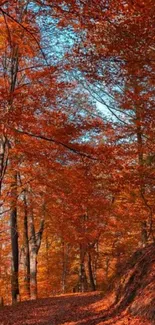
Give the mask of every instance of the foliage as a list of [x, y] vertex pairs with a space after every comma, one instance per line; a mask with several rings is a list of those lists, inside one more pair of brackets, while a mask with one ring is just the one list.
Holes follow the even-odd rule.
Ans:
[[[122, 274], [126, 262], [135, 250], [146, 247], [154, 241], [154, 213], [155, 209], [154, 192], [155, 149], [154, 142], [154, 121], [155, 117], [154, 102], [154, 34], [155, 6], [153, 0], [141, 1], [89, 1], [24, 1], [12, 1], [0, 1], [0, 52], [1, 56], [0, 83], [1, 108], [0, 113], [0, 208], [0, 256], [1, 260], [0, 273], [0, 294], [8, 305], [12, 301], [41, 297], [49, 297], [54, 294], [76, 291], [89, 291], [109, 287], [109, 282]], [[52, 37], [53, 27], [62, 38], [58, 39], [58, 47]], [[140, 264], [139, 271], [143, 278], [143, 270]]]

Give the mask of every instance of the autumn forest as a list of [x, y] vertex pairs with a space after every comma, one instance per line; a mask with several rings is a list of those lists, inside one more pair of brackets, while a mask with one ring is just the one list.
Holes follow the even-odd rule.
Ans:
[[[149, 299], [149, 320], [153, 321], [155, 294], [155, 256], [154, 252], [155, 232], [155, 107], [155, 5], [154, 0], [34, 0], [0, 0], [0, 190], [0, 304], [8, 305], [27, 300], [32, 300], [66, 294], [76, 294], [98, 291], [103, 293], [114, 292], [116, 305], [128, 306], [137, 294], [138, 306], [148, 305], [140, 300], [142, 296]], [[146, 285], [146, 278], [150, 280]]]

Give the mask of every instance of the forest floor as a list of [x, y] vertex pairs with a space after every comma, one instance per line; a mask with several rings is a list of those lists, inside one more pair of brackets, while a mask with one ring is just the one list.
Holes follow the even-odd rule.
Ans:
[[102, 292], [96, 292], [94, 293], [72, 294], [57, 296], [50, 298], [43, 299], [39, 299], [35, 301], [29, 301], [18, 303], [13, 306], [5, 306], [0, 309], [0, 325], [98, 325], [115, 325], [150, 325], [151, 323], [144, 319], [135, 317], [126, 312], [120, 315], [118, 315], [112, 318], [111, 317], [104, 319], [104, 315], [106, 314], [106, 310], [110, 305], [112, 301], [112, 296], [104, 297]]

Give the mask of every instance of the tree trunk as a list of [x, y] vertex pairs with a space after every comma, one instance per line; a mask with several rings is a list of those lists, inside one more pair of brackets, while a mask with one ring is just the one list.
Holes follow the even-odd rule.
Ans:
[[[0, 193], [1, 195], [2, 183], [7, 167], [8, 159], [8, 157], [9, 143], [6, 137], [2, 135], [0, 137]], [[5, 133], [5, 130], [4, 131]]]
[[27, 204], [26, 191], [24, 191], [24, 221], [23, 238], [23, 250], [24, 256], [23, 260], [24, 268], [24, 285], [27, 298], [30, 298], [30, 257], [29, 246], [28, 229], [28, 208]]
[[51, 292], [50, 287], [49, 280], [50, 282], [50, 274], [51, 270], [50, 270], [49, 255], [49, 245], [50, 247], [49, 241], [47, 227], [46, 229], [46, 238], [45, 236], [46, 244], [46, 280], [47, 278], [46, 284], [46, 288], [47, 296], [49, 296]]
[[30, 223], [30, 239], [29, 243], [30, 257], [30, 293], [31, 299], [37, 299], [37, 251], [36, 236], [34, 222], [33, 211], [31, 211], [31, 213], [29, 217]]
[[62, 240], [62, 292], [65, 293], [66, 291], [66, 282], [67, 272], [68, 256], [68, 251], [69, 247], [67, 243], [66, 245], [63, 239]]
[[30, 280], [31, 294], [31, 298], [32, 300], [37, 299], [38, 292], [37, 291], [37, 252], [36, 248], [32, 248], [30, 254]]
[[15, 303], [19, 294], [19, 284], [18, 280], [19, 262], [19, 256], [18, 239], [17, 220], [17, 173], [14, 173], [13, 177], [13, 181], [11, 185], [11, 202], [10, 206], [11, 210], [10, 216], [11, 232], [11, 237], [12, 257], [12, 267], [11, 282], [12, 302], [13, 303]]
[[91, 290], [93, 291], [97, 290], [96, 289], [93, 273], [92, 266], [91, 254], [89, 251], [88, 256], [88, 266], [89, 278]]
[[79, 278], [79, 282], [80, 292], [84, 292], [88, 290], [88, 285], [86, 273], [85, 268], [85, 250], [83, 246], [84, 245], [80, 245], [80, 263]]
[[40, 227], [38, 233], [36, 233], [35, 228], [33, 212], [33, 209], [29, 217], [30, 225], [30, 238], [29, 242], [30, 258], [30, 283], [31, 299], [37, 299], [38, 294], [37, 291], [37, 260], [38, 254], [40, 247], [43, 233], [44, 229], [44, 221], [45, 207], [43, 207], [43, 214], [42, 218], [40, 222]]

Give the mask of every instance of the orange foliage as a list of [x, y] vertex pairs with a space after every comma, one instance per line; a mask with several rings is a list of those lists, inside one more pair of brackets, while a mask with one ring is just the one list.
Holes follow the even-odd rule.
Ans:
[[[114, 278], [120, 275], [124, 263], [136, 248], [146, 245], [154, 240], [154, 218], [155, 204], [154, 169], [155, 165], [154, 124], [155, 115], [154, 104], [154, 62], [155, 56], [154, 39], [155, 35], [154, 22], [154, 13], [155, 5], [153, 0], [141, 1], [105, 1], [91, 0], [89, 6], [87, 1], [31, 1], [1, 1], [0, 34], [0, 52], [1, 56], [0, 87], [1, 108], [0, 113], [0, 187], [1, 191], [0, 212], [0, 253], [1, 263], [0, 296], [4, 296], [5, 304], [11, 301], [10, 285], [12, 270], [12, 260], [10, 238], [10, 212], [13, 199], [16, 200], [19, 254], [20, 259], [19, 272], [20, 300], [27, 299], [26, 285], [32, 275], [30, 270], [26, 281], [24, 258], [25, 246], [24, 227], [27, 227], [27, 248], [31, 253], [36, 249], [36, 273], [39, 297], [46, 297], [55, 294], [76, 291], [91, 290], [93, 281], [97, 289], [106, 289]], [[62, 32], [62, 56], [59, 51], [59, 58], [51, 57], [47, 46], [57, 49], [52, 37], [54, 28], [50, 26], [55, 26], [56, 33]], [[16, 199], [12, 195], [13, 179], [13, 171], [17, 176], [17, 185]], [[67, 49], [68, 34], [72, 45], [70, 53]], [[117, 320], [119, 324], [129, 323], [128, 316], [123, 321]], [[32, 255], [29, 262], [32, 266]], [[97, 101], [102, 107], [100, 111]], [[136, 318], [131, 323], [136, 324]], [[44, 226], [40, 228], [43, 220]]]

